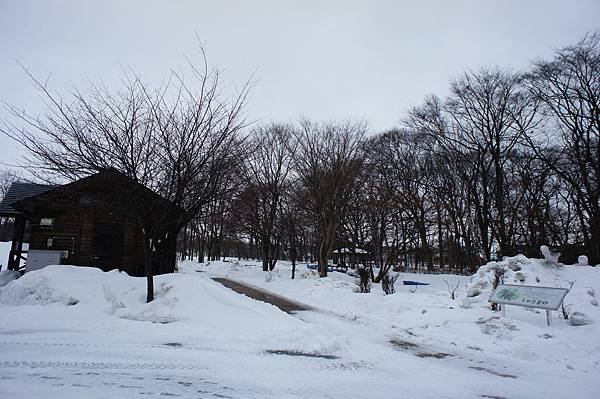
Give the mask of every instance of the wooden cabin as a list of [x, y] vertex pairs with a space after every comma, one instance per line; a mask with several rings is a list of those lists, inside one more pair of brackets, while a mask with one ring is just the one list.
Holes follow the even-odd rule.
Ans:
[[144, 243], [140, 220], [152, 218], [157, 221], [165, 220], [164, 228], [156, 221], [152, 248], [152, 263], [154, 274], [174, 273], [176, 262], [176, 231], [170, 231], [172, 239], [167, 240], [169, 232], [166, 224], [180, 212], [174, 205], [157, 194], [115, 170], [106, 170], [68, 184], [54, 187], [14, 182], [0, 205], [0, 216], [15, 217], [15, 231], [8, 265], [9, 269], [19, 270], [23, 254], [22, 245], [26, 229], [30, 238], [25, 271], [35, 270], [50, 264], [63, 264], [98, 267], [105, 271], [118, 269], [134, 276], [145, 276]]

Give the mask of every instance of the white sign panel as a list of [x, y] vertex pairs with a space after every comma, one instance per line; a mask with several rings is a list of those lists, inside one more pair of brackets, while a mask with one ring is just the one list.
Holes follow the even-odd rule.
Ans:
[[550, 310], [557, 310], [568, 292], [567, 288], [546, 287], [536, 286], [516, 285], [500, 284], [496, 289], [490, 298], [488, 302], [518, 306], [540, 308]]
[[26, 272], [37, 270], [45, 267], [49, 265], [59, 265], [61, 262], [61, 256], [62, 252], [53, 250], [29, 250], [27, 255], [27, 259], [25, 267]]

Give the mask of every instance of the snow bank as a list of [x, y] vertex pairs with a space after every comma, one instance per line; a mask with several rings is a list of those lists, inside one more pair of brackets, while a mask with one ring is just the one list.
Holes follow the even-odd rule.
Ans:
[[[83, 267], [53, 266], [28, 274], [0, 288], [0, 349], [5, 363], [22, 365], [5, 371], [20, 376], [5, 383], [0, 389], [17, 382], [14, 392], [29, 392], [30, 368], [42, 361], [47, 365], [63, 364], [63, 382], [77, 382], [71, 371], [79, 365], [143, 365], [144, 395], [151, 390], [157, 397], [167, 382], [159, 380], [160, 390], [149, 387], [159, 371], [169, 370], [172, 385], [188, 381], [191, 374], [232, 386], [236, 391], [221, 391], [232, 397], [389, 397], [401, 391], [408, 397], [508, 397], [513, 398], [562, 397], [595, 398], [600, 390], [598, 357], [600, 269], [587, 266], [546, 266], [544, 260], [516, 257], [483, 266], [474, 276], [402, 274], [393, 295], [384, 295], [378, 283], [369, 294], [355, 293], [354, 277], [333, 271], [327, 278], [318, 278], [301, 263], [297, 268], [297, 279], [291, 280], [290, 263], [279, 261], [268, 282], [258, 261], [241, 261], [179, 264], [180, 273], [155, 277], [156, 298], [150, 305], [145, 303], [145, 279]], [[524, 280], [523, 284], [567, 287], [574, 281], [572, 292], [566, 296], [566, 304], [571, 306], [571, 318], [566, 322], [553, 312], [553, 325], [547, 326], [544, 311], [511, 306], [506, 317], [489, 309], [492, 270], [506, 268], [505, 283]], [[315, 307], [315, 311], [300, 312], [293, 317], [269, 305], [241, 296], [211, 280], [211, 276], [228, 277]], [[100, 396], [120, 397], [134, 394], [129, 382], [122, 385], [129, 391], [105, 392], [107, 379], [98, 381]], [[402, 286], [402, 279], [430, 284], [417, 287]], [[452, 287], [461, 284], [452, 301], [445, 281]], [[334, 355], [337, 359], [296, 356], [308, 354]], [[84, 397], [86, 392], [66, 393], [59, 397]], [[182, 398], [191, 396], [187, 386], [180, 386]], [[101, 372], [107, 378], [117, 374], [109, 368]], [[273, 395], [263, 394], [274, 386]], [[194, 365], [193, 372], [184, 365]]]
[[566, 288], [570, 290], [564, 300], [564, 305], [567, 312], [574, 316], [572, 325], [582, 325], [600, 321], [600, 311], [595, 293], [600, 287], [600, 268], [591, 267], [580, 262], [575, 265], [566, 265], [548, 261], [548, 259], [531, 259], [521, 255], [509, 257], [499, 262], [491, 262], [479, 268], [476, 274], [471, 277], [467, 289], [469, 293], [462, 303], [462, 307], [469, 308], [475, 304], [486, 304], [493, 291], [492, 282], [495, 273], [503, 273], [504, 283], [510, 284]]
[[249, 299], [230, 290], [204, 276], [184, 274], [171, 274], [155, 276], [155, 300], [150, 303], [145, 303], [146, 289], [146, 278], [138, 278], [116, 271], [104, 272], [96, 268], [73, 266], [55, 265], [36, 271], [30, 272], [0, 289], [0, 305], [5, 305], [0, 311], [29, 314], [29, 320], [23, 321], [21, 328], [29, 328], [36, 323], [45, 324], [43, 320], [56, 319], [68, 324], [70, 320], [79, 320], [72, 327], [101, 325], [104, 330], [126, 334], [137, 334], [139, 330], [157, 329], [157, 333], [170, 331], [168, 341], [199, 341], [209, 338], [213, 341], [246, 343], [247, 348], [302, 350], [325, 352], [340, 347], [339, 343], [322, 328], [308, 324], [283, 312], [271, 305]]
[[[17, 281], [7, 285], [0, 290], [0, 303], [7, 305], [43, 305], [53, 303], [62, 303], [67, 305], [71, 305], [77, 302], [67, 291], [66, 287], [73, 282], [70, 278], [66, 278], [69, 274], [62, 271], [63, 266], [51, 266], [52, 270], [42, 273], [33, 272], [27, 273]], [[82, 289], [81, 284], [73, 289], [77, 292]], [[63, 269], [68, 270], [75, 267], [71, 266], [67, 266]], [[92, 270], [86, 270], [85, 273], [89, 273]]]
[[20, 277], [22, 275], [18, 272], [9, 270], [3, 270], [1, 271], [0, 272], [0, 287], [4, 286], [10, 282]]

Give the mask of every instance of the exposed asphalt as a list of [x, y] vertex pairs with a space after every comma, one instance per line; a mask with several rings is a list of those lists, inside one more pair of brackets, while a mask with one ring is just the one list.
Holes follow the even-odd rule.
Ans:
[[271, 304], [288, 313], [294, 313], [300, 311], [311, 310], [311, 307], [300, 303], [294, 302], [288, 299], [253, 287], [242, 283], [225, 278], [211, 278], [215, 281], [236, 292], [247, 296], [253, 299]]

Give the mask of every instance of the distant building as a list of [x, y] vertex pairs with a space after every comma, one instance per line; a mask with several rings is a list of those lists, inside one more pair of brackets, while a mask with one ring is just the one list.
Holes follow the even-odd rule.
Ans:
[[339, 248], [331, 252], [333, 253], [331, 255], [334, 265], [342, 267], [350, 267], [354, 268], [358, 264], [365, 264], [369, 262], [370, 256], [369, 252], [363, 249], [359, 248]]
[[[115, 170], [106, 170], [65, 185], [51, 186], [18, 182], [13, 183], [0, 205], [0, 217], [14, 217], [15, 226], [8, 263], [8, 269], [17, 270], [21, 269], [21, 261], [26, 260], [25, 271], [33, 270], [52, 264], [64, 264], [97, 267], [104, 270], [118, 269], [134, 276], [145, 276], [142, 229], [136, 219], [139, 215], [140, 203], [150, 209], [143, 218], [165, 219], [165, 215], [175, 215], [178, 211], [173, 204], [152, 191]], [[171, 239], [167, 243], [153, 242], [152, 263], [155, 274], [174, 272], [176, 259], [176, 239]], [[29, 233], [29, 246], [25, 259], [22, 246], [26, 228]]]

